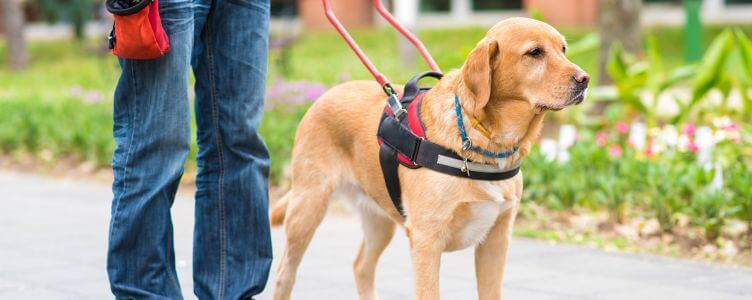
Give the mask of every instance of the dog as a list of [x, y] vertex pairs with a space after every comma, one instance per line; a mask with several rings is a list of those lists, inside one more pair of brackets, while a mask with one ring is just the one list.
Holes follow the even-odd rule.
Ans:
[[[315, 231], [325, 216], [330, 197], [334, 192], [345, 193], [360, 211], [364, 234], [353, 268], [360, 299], [377, 299], [374, 279], [377, 260], [394, 235], [397, 223], [403, 226], [409, 240], [414, 276], [414, 299], [439, 299], [439, 260], [442, 253], [475, 246], [475, 266], [479, 299], [501, 299], [504, 268], [514, 222], [523, 188], [522, 172], [504, 181], [484, 181], [450, 176], [426, 168], [414, 169], [400, 167], [398, 171], [406, 219], [402, 217], [390, 199], [381, 170], [376, 135], [379, 119], [384, 110], [384, 96], [379, 84], [368, 81], [352, 81], [336, 86], [317, 99], [298, 125], [292, 157], [292, 188], [272, 207], [270, 219], [273, 226], [284, 225], [287, 243], [278, 271], [274, 299], [290, 299], [297, 269]], [[584, 99], [589, 80], [587, 73], [566, 58], [566, 40], [558, 31], [546, 23], [526, 18], [509, 18], [494, 25], [469, 54], [461, 69], [449, 72], [425, 95], [420, 111], [428, 140], [462, 155], [472, 161], [505, 167], [517, 164], [528, 154], [542, 127], [545, 113], [581, 103]], [[455, 113], [455, 95], [464, 109], [465, 125], [470, 115], [491, 133], [488, 137], [471, 126], [467, 134], [475, 145], [492, 152], [500, 153], [509, 149], [519, 149], [513, 155], [504, 159], [494, 159], [463, 149]]]

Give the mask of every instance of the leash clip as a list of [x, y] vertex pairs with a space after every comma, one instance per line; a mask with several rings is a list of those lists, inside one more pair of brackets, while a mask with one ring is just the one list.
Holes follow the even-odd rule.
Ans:
[[393, 86], [392, 87], [391, 83], [387, 82], [382, 87], [383, 90], [386, 94], [388, 96], [396, 95], [397, 93]]

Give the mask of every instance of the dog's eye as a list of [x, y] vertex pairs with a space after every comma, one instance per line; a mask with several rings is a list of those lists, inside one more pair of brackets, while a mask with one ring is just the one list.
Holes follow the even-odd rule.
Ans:
[[567, 47], [565, 46], [563, 46], [562, 49], [563, 53], [567, 54], [566, 53]]
[[542, 56], [543, 52], [540, 48], [535, 48], [533, 49], [527, 53], [529, 55], [533, 57], [538, 57]]

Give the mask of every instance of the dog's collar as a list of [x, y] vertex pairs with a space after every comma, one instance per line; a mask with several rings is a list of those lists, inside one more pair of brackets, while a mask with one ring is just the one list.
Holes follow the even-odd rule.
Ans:
[[[472, 127], [477, 130], [485, 137], [490, 140], [494, 139], [493, 138], [493, 135], [490, 130], [489, 130], [477, 119], [472, 115], [468, 113], [466, 117], [468, 118], [470, 122]], [[459, 108], [462, 108], [461, 104], [460, 104]], [[457, 96], [455, 96], [456, 101], [457, 100]], [[457, 103], [454, 104], [457, 105]]]
[[[462, 142], [462, 150], [474, 152], [488, 157], [497, 159], [509, 157], [518, 151], [518, 146], [509, 151], [500, 153], [496, 153], [474, 146], [466, 131], [463, 119], [462, 108], [458, 96], [455, 95], [454, 99], [457, 124]], [[477, 129], [485, 136], [490, 139], [492, 138], [491, 132], [484, 127], [478, 120], [468, 115], [468, 117], [471, 122], [472, 127]]]

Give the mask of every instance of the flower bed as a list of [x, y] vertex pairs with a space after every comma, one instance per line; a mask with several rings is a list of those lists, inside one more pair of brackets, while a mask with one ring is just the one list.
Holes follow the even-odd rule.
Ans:
[[[527, 219], [535, 230], [558, 229], [573, 230], [575, 236], [589, 231], [629, 239], [658, 237], [668, 245], [672, 245], [683, 253], [692, 255], [720, 247], [727, 249], [725, 259], [735, 259], [730, 253], [749, 252], [752, 233], [752, 143], [748, 128], [742, 128], [727, 117], [721, 117], [706, 125], [687, 123], [679, 127], [672, 126], [648, 127], [642, 123], [617, 122], [603, 130], [576, 132], [573, 126], [561, 126], [559, 140], [542, 139], [540, 150], [533, 152], [523, 165], [525, 176], [525, 192], [522, 218]], [[589, 226], [570, 227], [576, 216], [596, 214]], [[644, 234], [630, 234], [625, 232], [640, 232], [645, 223], [655, 228]]]

